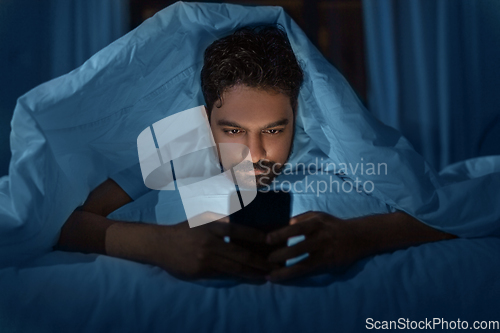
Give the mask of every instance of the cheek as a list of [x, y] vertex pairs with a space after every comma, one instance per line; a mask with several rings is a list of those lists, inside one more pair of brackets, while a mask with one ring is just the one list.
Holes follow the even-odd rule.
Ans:
[[215, 142], [215, 143], [226, 142], [228, 141], [225, 139], [224, 133], [214, 128], [211, 128], [213, 137]]
[[219, 143], [220, 141], [220, 137], [219, 133], [215, 132], [212, 128], [212, 133], [215, 143]]
[[214, 140], [216, 144], [223, 143], [241, 143], [241, 139], [240, 141], [237, 137], [231, 137], [225, 133], [223, 132], [219, 132], [217, 133], [213, 133]]
[[275, 140], [271, 140], [268, 143], [267, 154], [268, 152], [268, 159], [269, 159], [278, 163], [285, 163], [287, 158], [288, 157], [292, 142], [292, 135], [287, 135]]

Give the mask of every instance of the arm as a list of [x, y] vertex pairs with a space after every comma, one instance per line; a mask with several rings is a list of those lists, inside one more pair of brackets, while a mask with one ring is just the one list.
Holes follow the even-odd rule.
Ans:
[[111, 212], [133, 201], [114, 180], [108, 179], [91, 192], [84, 204], [72, 213], [62, 228], [56, 249], [66, 251], [103, 254], [139, 262], [152, 263], [150, 253], [153, 251], [151, 237], [159, 231], [153, 225], [115, 221], [106, 218]]
[[111, 212], [132, 201], [119, 185], [109, 179], [91, 192], [83, 206], [72, 213], [62, 228], [56, 249], [66, 251], [103, 254], [158, 266], [180, 278], [186, 279], [223, 276], [233, 276], [251, 279], [261, 279], [273, 267], [266, 260], [223, 240], [224, 236], [248, 241], [265, 242], [265, 234], [253, 229], [226, 223], [227, 218], [191, 229], [186, 221], [177, 225], [169, 226], [114, 221], [105, 217]]
[[267, 243], [274, 244], [285, 241], [287, 238], [299, 235], [305, 235], [306, 239], [295, 245], [277, 250], [269, 256], [269, 260], [274, 263], [280, 263], [305, 253], [309, 253], [309, 257], [290, 267], [284, 267], [274, 270], [269, 277], [273, 281], [285, 280], [312, 272], [328, 269], [345, 269], [357, 261], [369, 256], [406, 248], [425, 243], [456, 238], [456, 236], [432, 228], [422, 223], [413, 217], [403, 212], [368, 216], [352, 219], [347, 221], [336, 218], [328, 214], [319, 212], [308, 212], [291, 219], [290, 226], [283, 228], [268, 235]]
[[398, 250], [425, 243], [457, 238], [457, 236], [435, 229], [421, 222], [410, 215], [400, 211], [394, 213], [369, 216], [358, 218], [351, 220], [352, 227], [356, 229], [361, 240], [365, 245], [360, 247], [364, 250], [363, 256], [368, 256]]
[[[132, 201], [132, 200], [121, 187], [112, 180], [108, 179], [91, 192], [84, 204], [72, 213], [61, 229], [61, 233], [56, 248], [60, 250], [88, 253], [107, 254], [106, 247], [106, 243], [111, 246], [110, 241], [106, 242], [106, 236], [108, 228], [115, 224], [121, 223], [117, 221], [111, 220], [105, 217], [113, 211]], [[114, 233], [110, 232], [110, 235]]]

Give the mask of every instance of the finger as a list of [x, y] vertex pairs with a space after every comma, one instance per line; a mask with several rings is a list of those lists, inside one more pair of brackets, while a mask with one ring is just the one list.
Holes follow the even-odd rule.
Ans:
[[204, 225], [211, 222], [216, 221], [229, 223], [229, 217], [226, 215], [221, 214], [210, 211], [206, 211], [203, 213], [199, 214], [192, 218], [203, 222], [199, 225]]
[[316, 223], [297, 223], [299, 224], [290, 225], [288, 226], [267, 234], [266, 243], [272, 245], [281, 243], [285, 242], [289, 238], [294, 236], [303, 235], [308, 235], [312, 233], [317, 227]]
[[268, 257], [268, 261], [275, 263], [284, 262], [289, 259], [297, 257], [306, 253], [311, 253], [317, 251], [318, 243], [314, 239], [310, 238], [296, 244], [292, 246], [280, 248], [271, 253]]
[[265, 258], [250, 251], [244, 248], [233, 243], [218, 242], [213, 249], [214, 253], [218, 255], [239, 263], [265, 272], [269, 272], [274, 268], [276, 268], [276, 265], [270, 262]]
[[312, 272], [316, 269], [316, 264], [314, 260], [309, 257], [292, 266], [279, 268], [274, 270], [268, 275], [266, 277], [267, 280], [271, 282], [279, 282], [296, 278], [300, 277]]
[[265, 243], [266, 239], [266, 235], [263, 231], [253, 228], [237, 224], [229, 223], [225, 223], [215, 222], [211, 223], [210, 230], [213, 234], [222, 237], [228, 236], [232, 239], [234, 239], [252, 242], [259, 243]]
[[190, 228], [196, 228], [198, 229], [203, 228], [207, 228], [207, 225], [213, 222], [217, 221], [221, 222], [225, 222], [225, 215], [215, 213], [211, 212], [205, 212], [200, 214], [199, 214], [192, 217], [188, 218]]
[[290, 219], [289, 224], [292, 225], [310, 220], [316, 218], [319, 213], [320, 212], [313, 211], [309, 211], [302, 214], [296, 216]]
[[264, 280], [266, 274], [264, 271], [248, 266], [236, 261], [220, 256], [214, 258], [212, 267], [217, 274], [217, 276], [224, 275], [228, 275], [233, 277], [251, 279], [257, 279]]
[[216, 222], [229, 223], [230, 221], [229, 216], [226, 216], [221, 218], [217, 220], [216, 221]]

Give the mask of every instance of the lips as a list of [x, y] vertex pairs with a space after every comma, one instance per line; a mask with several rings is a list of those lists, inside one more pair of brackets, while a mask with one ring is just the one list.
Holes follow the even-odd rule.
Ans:
[[258, 175], [265, 173], [263, 172], [265, 171], [257, 169], [253, 169], [253, 170], [244, 171], [244, 173], [249, 175], [253, 174]]

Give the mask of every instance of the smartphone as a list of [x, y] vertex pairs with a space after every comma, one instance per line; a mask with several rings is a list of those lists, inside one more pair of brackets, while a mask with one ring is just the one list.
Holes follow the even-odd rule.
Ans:
[[[274, 191], [262, 192], [258, 191], [255, 199], [246, 206], [230, 215], [230, 223], [238, 224], [258, 229], [266, 233], [268, 233], [289, 225], [291, 209], [291, 198], [290, 193], [281, 191]], [[270, 253], [279, 248], [286, 246], [286, 241], [281, 244], [271, 246], [266, 244], [262, 244], [238, 240], [231, 240], [229, 241], [267, 257]], [[230, 202], [235, 203], [240, 202], [234, 198]], [[233, 195], [239, 195], [236, 191]]]

